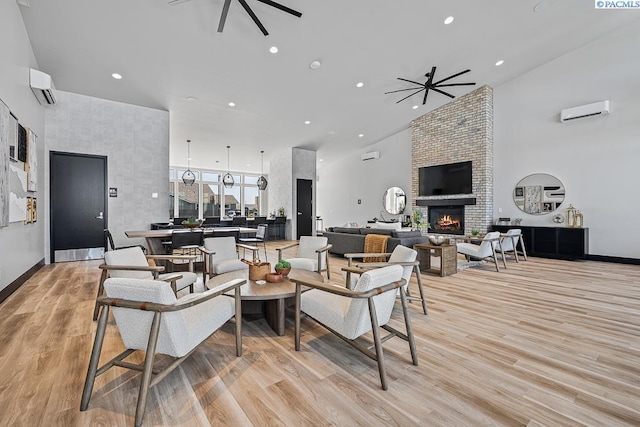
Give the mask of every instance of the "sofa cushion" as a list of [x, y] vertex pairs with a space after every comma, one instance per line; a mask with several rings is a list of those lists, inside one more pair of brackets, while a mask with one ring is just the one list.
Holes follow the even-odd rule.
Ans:
[[401, 229], [402, 225], [400, 222], [382, 222], [378, 221], [374, 224], [373, 228], [382, 229], [386, 229], [397, 230]]
[[333, 232], [340, 233], [356, 234], [360, 234], [360, 230], [359, 228], [347, 227], [333, 227]]
[[422, 233], [418, 230], [409, 230], [405, 231], [395, 230], [393, 233], [393, 237], [400, 238], [416, 237], [420, 237]]
[[360, 228], [360, 234], [364, 235], [371, 234], [376, 234], [392, 236], [394, 230], [388, 229], [365, 228], [364, 228]]

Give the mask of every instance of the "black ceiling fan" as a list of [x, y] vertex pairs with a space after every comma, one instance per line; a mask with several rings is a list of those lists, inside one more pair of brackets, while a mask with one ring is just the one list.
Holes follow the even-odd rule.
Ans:
[[[248, 4], [246, 0], [237, 0], [254, 22], [266, 37], [269, 33]], [[257, 0], [257, 1], [270, 6], [300, 18], [303, 14], [299, 12], [281, 4], [271, 0]], [[218, 27], [218, 32], [223, 32], [229, 9], [232, 0], [225, 0], [221, 16]], [[173, 0], [169, 1], [170, 5], [184, 2], [186, 0]]]
[[442, 90], [438, 89], [443, 87], [460, 86], [474, 85], [477, 83], [457, 83], [441, 84], [444, 82], [471, 71], [472, 70], [468, 69], [450, 76], [436, 82], [433, 82], [436, 70], [436, 66], [432, 66], [431, 72], [426, 73], [427, 80], [425, 83], [421, 83], [411, 80], [398, 77], [398, 80], [405, 81], [416, 85], [419, 87], [415, 87], [387, 92], [384, 94], [388, 94], [406, 91], [414, 90], [414, 92], [396, 102], [399, 103], [420, 92], [425, 91], [423, 101], [423, 105], [426, 104], [427, 97], [430, 90], [435, 91], [451, 98], [455, 98], [455, 96]]

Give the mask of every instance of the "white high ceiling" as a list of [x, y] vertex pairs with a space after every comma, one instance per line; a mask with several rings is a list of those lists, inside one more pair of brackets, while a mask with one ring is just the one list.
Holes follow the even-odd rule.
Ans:
[[[227, 169], [226, 145], [231, 145], [231, 170], [260, 172], [260, 150], [265, 150], [265, 161], [284, 147], [303, 147], [329, 154], [350, 147], [365, 147], [408, 127], [411, 120], [449, 101], [447, 97], [432, 91], [423, 107], [421, 94], [396, 104], [405, 94], [384, 95], [388, 91], [411, 87], [396, 77], [425, 81], [425, 73], [437, 65], [436, 80], [470, 68], [470, 72], [450, 82], [477, 82], [476, 86], [452, 87], [449, 91], [457, 97], [485, 84], [495, 87], [626, 24], [639, 24], [640, 11], [596, 10], [591, 0], [446, 0], [279, 0], [283, 4], [303, 13], [300, 19], [253, 0], [246, 0], [271, 34], [265, 38], [236, 0], [232, 1], [224, 33], [216, 32], [224, 0], [186, 0], [170, 6], [167, 0], [29, 0], [30, 7], [21, 6], [22, 14], [40, 69], [53, 77], [56, 89], [170, 111], [172, 164], [186, 164], [186, 139], [191, 139], [192, 166]], [[314, 71], [308, 65], [318, 59], [323, 65]], [[451, 26], [442, 23], [447, 16], [456, 17]], [[111, 78], [114, 71], [123, 75], [122, 81]], [[278, 46], [279, 54], [269, 54], [269, 47]], [[498, 68], [494, 65], [500, 58], [506, 62]], [[364, 87], [356, 89], [356, 82], [364, 82]]]

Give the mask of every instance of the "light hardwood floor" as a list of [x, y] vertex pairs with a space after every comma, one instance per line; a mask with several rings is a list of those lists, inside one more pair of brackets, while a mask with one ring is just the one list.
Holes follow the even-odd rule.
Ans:
[[[492, 425], [535, 426], [584, 425], [603, 426], [640, 425], [640, 267], [596, 262], [570, 262], [532, 258], [527, 262], [508, 261], [508, 270], [496, 273], [491, 263], [443, 278], [422, 274], [429, 301], [429, 316], [422, 315], [418, 302], [410, 305], [420, 365], [411, 366], [407, 343], [400, 340], [388, 340], [385, 351], [390, 390], [381, 390], [375, 363], [307, 319], [303, 319], [302, 351], [293, 351], [293, 325], [290, 317], [286, 336], [277, 337], [262, 320], [244, 322], [244, 356], [235, 358], [233, 327], [227, 324], [176, 370], [151, 390], [144, 425], [188, 426], [355, 425], [412, 426]], [[139, 375], [116, 367], [97, 379], [88, 411], [79, 412], [80, 399], [96, 324], [91, 319], [99, 275], [96, 261], [47, 265], [0, 306], [0, 425], [22, 426], [133, 425]], [[123, 346], [111, 319], [103, 352], [103, 360], [121, 351]], [[344, 260], [332, 257], [332, 276], [339, 279]], [[277, 243], [269, 243], [270, 261], [275, 260]]]

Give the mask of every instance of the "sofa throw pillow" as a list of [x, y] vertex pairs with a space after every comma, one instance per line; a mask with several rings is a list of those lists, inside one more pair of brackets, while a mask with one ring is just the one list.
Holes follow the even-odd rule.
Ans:
[[389, 222], [391, 223], [385, 222], [376, 222], [373, 227], [374, 228], [383, 229], [400, 230], [402, 226], [403, 225], [399, 222]]

